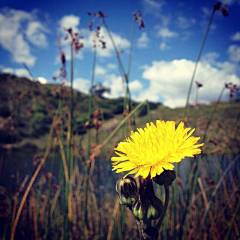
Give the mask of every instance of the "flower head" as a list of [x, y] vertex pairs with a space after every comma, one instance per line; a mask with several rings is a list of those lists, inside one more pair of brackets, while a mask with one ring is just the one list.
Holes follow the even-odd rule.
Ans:
[[165, 170], [174, 170], [172, 163], [181, 161], [185, 157], [192, 157], [197, 154], [201, 154], [201, 149], [198, 148], [204, 145], [202, 144], [204, 143], [195, 145], [200, 138], [191, 136], [195, 129], [188, 128], [184, 128], [184, 123], [182, 122], [175, 128], [175, 121], [159, 121], [158, 119], [155, 126], [152, 122], [148, 123], [144, 129], [139, 128], [137, 132], [131, 132], [131, 137], [126, 139], [126, 142], [120, 142], [114, 150], [118, 156], [111, 158], [113, 164], [113, 168], [117, 173], [127, 171], [131, 171], [126, 175], [136, 173], [135, 178], [141, 175], [144, 179], [150, 174], [151, 178], [161, 174]]

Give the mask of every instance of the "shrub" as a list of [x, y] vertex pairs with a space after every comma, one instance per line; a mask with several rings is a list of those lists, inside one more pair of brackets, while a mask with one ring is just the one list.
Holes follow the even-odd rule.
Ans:
[[49, 125], [51, 122], [51, 117], [42, 113], [43, 112], [35, 112], [34, 116], [33, 117], [30, 122], [30, 134], [34, 137], [39, 137], [41, 135], [45, 134], [49, 131], [50, 127]]

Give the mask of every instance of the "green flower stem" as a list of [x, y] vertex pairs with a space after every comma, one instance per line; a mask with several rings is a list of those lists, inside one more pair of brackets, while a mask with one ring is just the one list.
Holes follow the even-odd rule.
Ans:
[[215, 113], [218, 105], [219, 104], [222, 97], [223, 93], [225, 89], [225, 86], [224, 86], [215, 105], [213, 110], [207, 123], [204, 133], [202, 141], [203, 143], [206, 139], [206, 134], [210, 124]]
[[164, 218], [168, 207], [169, 199], [169, 194], [170, 196], [169, 191], [169, 186], [164, 185], [165, 191], [165, 196], [166, 194], [165, 201], [163, 211], [159, 220], [156, 226], [156, 229], [159, 230], [160, 230], [160, 228], [162, 224]]
[[[91, 85], [90, 89], [92, 90], [92, 89], [94, 82], [95, 74], [96, 62], [97, 48], [96, 39], [95, 41], [95, 45], [93, 59], [92, 72], [91, 81]], [[88, 112], [89, 117], [90, 125], [91, 123], [91, 116], [93, 109], [93, 91], [91, 91], [89, 95], [89, 114]], [[91, 132], [89, 128], [88, 131], [88, 137], [87, 154], [87, 159], [89, 159], [90, 153], [90, 139], [91, 137], [90, 132]]]
[[106, 145], [108, 142], [116, 133], [123, 125], [133, 114], [145, 104], [147, 100], [143, 101], [143, 102], [138, 104], [130, 113], [130, 114], [127, 115], [119, 124], [111, 133], [105, 140], [102, 145]]
[[[129, 99], [129, 103], [131, 103], [131, 96], [128, 84], [129, 80], [128, 74], [126, 74], [126, 72], [124, 68], [123, 64], [119, 55], [118, 50], [111, 33], [110, 29], [109, 29], [107, 24], [104, 19], [102, 21], [107, 31], [113, 45], [114, 49], [116, 53], [117, 58], [119, 65], [121, 71], [120, 71], [124, 77], [126, 84], [126, 94]], [[130, 105], [129, 107], [131, 107]]]
[[175, 226], [177, 225], [177, 205], [176, 207], [177, 199], [178, 188], [177, 184], [179, 173], [179, 171], [180, 163], [177, 163], [176, 174], [176, 179], [174, 183], [174, 195], [173, 197], [174, 201], [173, 199], [174, 205], [173, 204], [174, 220], [174, 239], [176, 239], [176, 230]]
[[188, 91], [187, 99], [186, 101], [186, 105], [184, 111], [183, 119], [184, 119], [187, 113], [187, 112], [189, 101], [191, 91], [193, 82], [195, 77], [196, 72], [198, 63], [200, 59], [203, 49], [205, 42], [207, 38], [208, 33], [212, 22], [215, 11], [215, 9], [214, 7], [208, 24], [202, 43], [201, 44], [201, 45], [196, 62], [195, 61], [195, 65], [193, 73], [190, 84]]
[[240, 205], [240, 201], [239, 200], [233, 216], [232, 217], [230, 225], [228, 229], [227, 235], [226, 236], [224, 240], [228, 240], [230, 235], [231, 231], [234, 221], [235, 218], [239, 209]]
[[132, 52], [133, 44], [134, 34], [134, 30], [135, 22], [133, 19], [132, 24], [131, 33], [130, 48], [129, 53], [128, 68], [128, 78], [129, 78], [131, 66]]

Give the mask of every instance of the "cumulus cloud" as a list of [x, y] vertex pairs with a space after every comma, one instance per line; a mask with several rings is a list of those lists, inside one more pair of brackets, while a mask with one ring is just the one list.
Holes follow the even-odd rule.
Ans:
[[[59, 20], [59, 25], [60, 29], [73, 27], [72, 28], [75, 33], [76, 31], [81, 33], [80, 34], [84, 37], [83, 38], [79, 40], [84, 44], [84, 47], [76, 54], [76, 58], [83, 59], [85, 50], [86, 51], [93, 51], [93, 42], [96, 34], [94, 30], [90, 31], [86, 28], [80, 29], [80, 18], [74, 15], [68, 15], [63, 17]], [[108, 58], [114, 56], [114, 48], [110, 38], [107, 31], [103, 26], [100, 31], [100, 37], [97, 41], [97, 56], [103, 57], [107, 57]], [[114, 40], [116, 46], [118, 50], [123, 50], [130, 47], [130, 41], [116, 33], [112, 32], [111, 33], [111, 34]], [[67, 61], [68, 60], [70, 59], [70, 55], [69, 40], [62, 41], [63, 52], [65, 53], [66, 57]], [[102, 43], [98, 40], [104, 41], [106, 44], [106, 48], [102, 49]], [[55, 64], [60, 62], [59, 57], [58, 55], [55, 60]], [[65, 36], [66, 31], [62, 30], [62, 32]]]
[[44, 84], [48, 83], [47, 79], [43, 77], [37, 77], [36, 79], [32, 79], [31, 75], [30, 75], [29, 71], [28, 71], [24, 68], [19, 68], [13, 69], [15, 68], [8, 68], [10, 67], [6, 68], [2, 67], [2, 72], [5, 73], [6, 73], [18, 76], [19, 77], [23, 77], [27, 78], [31, 80], [36, 80], [43, 84]]
[[115, 75], [117, 74], [110, 74], [105, 76], [103, 83], [104, 86], [108, 86], [111, 90], [111, 92], [109, 93], [104, 93], [104, 97], [109, 98], [116, 98], [120, 96], [123, 96], [123, 84], [121, 76]]
[[[97, 55], [101, 57], [106, 57], [108, 58], [114, 56], [114, 48], [110, 38], [108, 34], [106, 29], [103, 26], [100, 31], [100, 39], [103, 40], [106, 44], [106, 48], [102, 49], [102, 45], [98, 40], [97, 43]], [[93, 40], [95, 35], [95, 31], [89, 31], [88, 29], [84, 29], [82, 30], [84, 37], [82, 40], [82, 41], [84, 44], [84, 51], [87, 50], [93, 51]], [[125, 50], [129, 48], [130, 44], [129, 40], [116, 33], [112, 32], [111, 33], [112, 37], [114, 40], [116, 46], [119, 51]]]
[[178, 33], [174, 32], [170, 30], [168, 29], [170, 28], [164, 27], [162, 28], [160, 28], [157, 34], [157, 36], [162, 37], [164, 39], [169, 38], [173, 38], [178, 36]]
[[161, 51], [169, 50], [171, 48], [164, 42], [162, 42], [159, 47]]
[[177, 19], [177, 22], [180, 28], [184, 29], [188, 29], [189, 28], [196, 23], [196, 20], [193, 18], [189, 18], [189, 19], [185, 17], [181, 16], [180, 15]]
[[95, 69], [95, 74], [98, 75], [102, 75], [106, 74], [106, 69], [98, 65], [97, 65]]
[[48, 82], [46, 78], [42, 77], [39, 77], [35, 79], [40, 82], [42, 84], [47, 84]]
[[138, 38], [137, 43], [138, 48], [147, 48], [148, 47], [149, 39], [146, 32], [143, 32], [140, 38]]
[[91, 81], [87, 79], [81, 78], [76, 78], [75, 80], [74, 78], [73, 84], [73, 88], [77, 90], [87, 94], [89, 93], [90, 85], [91, 85], [90, 83]]
[[[183, 59], [178, 60], [174, 60], [169, 62], [165, 61], [154, 61], [151, 66], [146, 66], [143, 74], [143, 78], [149, 81], [149, 87], [141, 92], [139, 95], [138, 100], [142, 100], [147, 99], [151, 101], [159, 101], [164, 98], [163, 104], [167, 106], [172, 108], [177, 107], [183, 107], [186, 102], [186, 98], [195, 62], [189, 60]], [[199, 93], [199, 101], [202, 102], [209, 103], [212, 101], [217, 99], [223, 87], [226, 82], [231, 82], [240, 85], [240, 80], [235, 74], [226, 72], [224, 68], [215, 67], [210, 64], [206, 62], [199, 62], [198, 68], [195, 79], [203, 84], [203, 89], [202, 87]], [[194, 85], [192, 89], [191, 99], [194, 101], [196, 92], [196, 88]]]
[[236, 45], [230, 45], [227, 52], [228, 52], [229, 57], [231, 61], [236, 62], [240, 62], [240, 46]]
[[[61, 40], [62, 50], [64, 53], [67, 61], [68, 59], [68, 62], [71, 58], [71, 57], [70, 38], [68, 34], [67, 29], [72, 28], [73, 32], [80, 32], [80, 17], [76, 16], [77, 15], [69, 14], [71, 15], [66, 15], [61, 18], [58, 22], [58, 31], [60, 31], [62, 38]], [[78, 59], [83, 59], [83, 54], [81, 50], [74, 56]], [[55, 64], [56, 64], [60, 63], [60, 59], [59, 55], [55, 57]], [[65, 40], [65, 36], [68, 36], [69, 38]]]
[[40, 22], [36, 21], [32, 21], [34, 22], [30, 22], [28, 25], [26, 32], [27, 39], [33, 44], [39, 47], [46, 47], [48, 45], [47, 38], [45, 34], [49, 32], [47, 28], [43, 26]]
[[24, 68], [19, 68], [15, 69], [11, 68], [7, 67], [9, 68], [3, 68], [2, 72], [5, 73], [7, 73], [15, 75], [19, 77], [22, 77], [31, 78], [31, 77], [28, 71]]
[[74, 32], [79, 31], [80, 19], [81, 18], [77, 16], [70, 14], [72, 15], [67, 15], [62, 17], [59, 22], [60, 28], [60, 30], [65, 32], [64, 29], [72, 28], [72, 29]]
[[237, 32], [229, 38], [233, 41], [240, 41], [240, 32], [239, 31]]
[[133, 80], [135, 81], [131, 81], [129, 84], [129, 87], [131, 92], [134, 92], [142, 90], [143, 87], [141, 82], [138, 80]]
[[111, 70], [116, 69], [117, 69], [117, 65], [112, 63], [108, 63], [110, 64], [107, 64], [107, 68]]
[[163, 6], [165, 5], [165, 1], [163, 0], [157, 0], [159, 1], [151, 0], [143, 0], [142, 3], [143, 7], [143, 11], [144, 13], [154, 15], [158, 17], [160, 16], [160, 12], [161, 12]]
[[38, 47], [47, 47], [47, 39], [46, 34], [48, 31], [46, 27], [41, 23], [36, 14], [36, 12], [29, 12], [13, 9], [5, 8], [0, 10], [0, 45], [5, 49], [11, 53], [14, 62], [19, 63], [25, 62], [27, 65], [32, 66], [35, 64], [36, 58], [31, 52], [31, 48], [29, 42], [33, 44]]

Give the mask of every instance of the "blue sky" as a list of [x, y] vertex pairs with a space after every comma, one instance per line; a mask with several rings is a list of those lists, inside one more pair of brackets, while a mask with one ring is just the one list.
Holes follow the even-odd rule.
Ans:
[[[112, 98], [123, 96], [122, 78], [119, 73], [117, 60], [113, 47], [106, 30], [99, 19], [95, 20], [92, 31], [88, 31], [88, 22], [93, 19], [86, 12], [96, 12], [100, 10], [108, 15], [105, 19], [111, 31], [118, 49], [123, 52], [121, 58], [125, 69], [128, 69], [128, 59], [133, 12], [142, 11], [142, 18], [145, 24], [145, 30], [139, 30], [137, 20], [135, 26], [130, 78], [130, 89], [134, 99], [140, 101], [147, 99], [151, 101], [159, 101], [170, 107], [179, 107], [185, 105], [189, 85], [198, 53], [215, 1], [206, 0], [202, 1], [132, 0], [105, 0], [99, 1], [93, 0], [83, 1], [79, 0], [63, 1], [0, 0], [0, 72], [13, 73], [20, 76], [28, 76], [28, 72], [24, 68], [22, 63], [27, 64], [34, 77], [44, 83], [53, 81], [53, 76], [57, 75], [61, 66], [59, 58], [59, 50], [57, 38], [57, 32], [61, 37], [61, 46], [68, 59], [67, 70], [69, 74], [69, 58], [70, 54], [69, 41], [64, 40], [65, 33], [63, 28], [73, 27], [74, 31], [79, 31], [83, 38], [79, 41], [83, 42], [84, 46], [75, 57], [74, 88], [86, 93], [89, 91], [93, 58], [93, 38], [97, 23], [101, 25], [101, 35], [106, 43], [107, 49], [97, 48], [97, 57], [95, 77], [95, 82], [100, 82], [105, 86], [111, 88], [111, 92], [105, 96]], [[204, 85], [199, 90], [199, 102], [208, 103], [217, 99], [225, 83], [231, 82], [240, 86], [240, 0], [223, 0], [222, 6], [227, 6], [229, 14], [226, 18], [220, 10], [216, 10], [209, 33], [196, 74], [195, 79]], [[196, 87], [194, 83], [192, 90], [190, 101], [195, 101]], [[223, 100], [229, 100], [227, 89]]]

